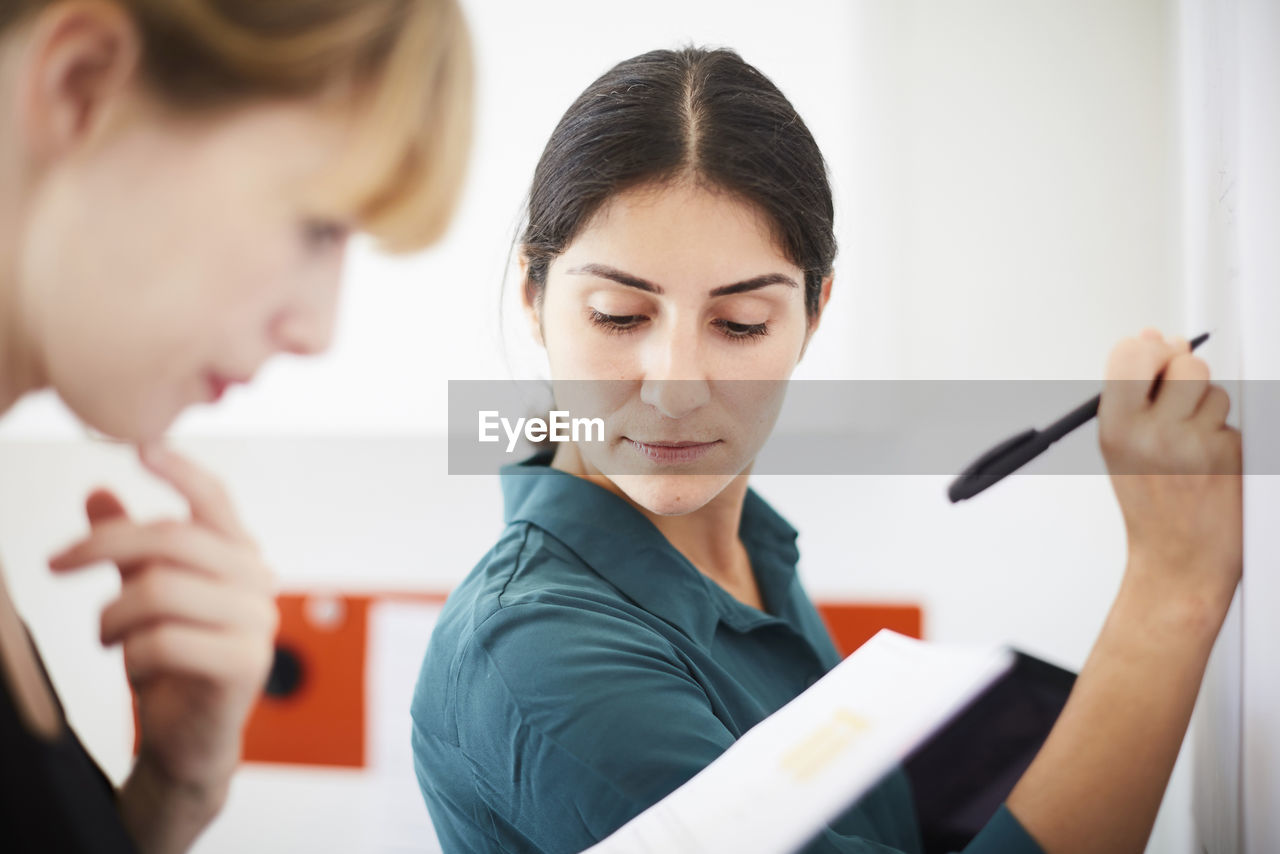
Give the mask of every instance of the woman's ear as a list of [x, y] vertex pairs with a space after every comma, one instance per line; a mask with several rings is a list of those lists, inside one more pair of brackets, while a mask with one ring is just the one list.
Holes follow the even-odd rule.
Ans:
[[541, 301], [535, 291], [529, 278], [529, 258], [523, 251], [519, 255], [519, 260], [521, 291], [521, 300], [532, 335], [537, 344], [545, 348], [541, 317]]
[[803, 345], [797, 361], [802, 359], [812, 335], [816, 332], [830, 297], [833, 284], [834, 274], [828, 274], [822, 281], [818, 306], [815, 314], [809, 321]]
[[27, 42], [29, 46], [19, 78], [19, 114], [25, 141], [31, 154], [39, 160], [56, 159], [97, 135], [108, 122], [114, 108], [128, 92], [139, 71], [141, 38], [132, 19], [119, 5], [88, 0], [71, 0], [52, 5], [34, 20]]

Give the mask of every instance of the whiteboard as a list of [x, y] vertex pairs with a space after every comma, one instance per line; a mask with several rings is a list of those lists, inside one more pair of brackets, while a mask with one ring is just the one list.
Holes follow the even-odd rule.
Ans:
[[[1182, 0], [1179, 7], [1179, 75], [1183, 275], [1188, 329], [1212, 331], [1211, 345], [1204, 349], [1215, 379], [1239, 379], [1242, 374], [1242, 317], [1237, 258], [1238, 155], [1237, 136], [1237, 0]], [[1243, 635], [1241, 595], [1237, 595], [1220, 634], [1206, 672], [1189, 739], [1192, 758], [1195, 850], [1213, 854], [1240, 854], [1242, 831], [1240, 774]], [[1232, 417], [1239, 426], [1240, 389], [1232, 393], [1236, 409]]]
[[1280, 682], [1280, 625], [1273, 612], [1280, 599], [1280, 525], [1280, 481], [1260, 461], [1275, 461], [1280, 440], [1280, 406], [1272, 389], [1280, 377], [1280, 340], [1274, 333], [1280, 318], [1280, 72], [1280, 5], [1270, 0], [1183, 0], [1180, 7], [1185, 269], [1189, 318], [1225, 329], [1231, 377], [1244, 380], [1236, 395], [1245, 443], [1245, 577], [1212, 659], [1197, 712], [1195, 811], [1198, 840], [1206, 854], [1269, 854], [1280, 850]]
[[[1280, 140], [1280, 5], [1271, 0], [1241, 0], [1239, 10], [1239, 177], [1238, 218], [1239, 272], [1242, 300], [1244, 375], [1256, 393], [1264, 382], [1280, 380], [1280, 342], [1275, 333], [1280, 317]], [[1276, 571], [1280, 556], [1280, 477], [1268, 474], [1250, 474], [1245, 482], [1245, 577], [1243, 585], [1242, 742], [1243, 829], [1246, 854], [1280, 851], [1280, 694], [1280, 624], [1274, 612], [1280, 601], [1280, 577]], [[1280, 409], [1271, 390], [1246, 396], [1243, 402], [1246, 471], [1251, 459], [1276, 460], [1276, 446], [1280, 441]]]

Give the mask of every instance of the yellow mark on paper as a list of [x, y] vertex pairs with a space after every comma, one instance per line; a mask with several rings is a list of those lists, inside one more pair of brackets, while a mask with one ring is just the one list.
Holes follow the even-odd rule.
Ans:
[[870, 728], [870, 721], [844, 708], [836, 710], [832, 718], [821, 726], [783, 757], [782, 767], [801, 783], [815, 776], [838, 755], [850, 746], [860, 734]]

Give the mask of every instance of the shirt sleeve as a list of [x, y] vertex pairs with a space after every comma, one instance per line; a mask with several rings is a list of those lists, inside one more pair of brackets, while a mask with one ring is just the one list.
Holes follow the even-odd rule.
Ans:
[[[481, 820], [471, 808], [468, 822], [505, 848], [572, 853], [588, 848], [683, 784], [727, 749], [736, 738], [717, 715], [717, 700], [695, 681], [674, 647], [654, 631], [603, 603], [552, 605], [540, 602], [505, 607], [487, 619], [468, 639], [452, 670], [451, 740], [465, 757], [466, 779], [429, 781], [437, 803], [483, 801], [486, 814]], [[894, 781], [906, 809], [885, 809], [885, 799], [867, 810], [862, 822], [843, 817], [804, 849], [812, 854], [894, 854], [918, 851], [918, 829], [904, 777]], [[888, 833], [849, 834], [849, 829], [876, 826]], [[912, 840], [900, 848], [882, 841], [885, 837]]]
[[963, 854], [1044, 854], [1042, 849], [1003, 803], [993, 817], [963, 851]]
[[496, 822], [509, 823], [541, 850], [570, 852], [587, 848], [690, 778], [733, 743], [733, 736], [714, 715], [708, 697], [675, 660], [669, 644], [647, 628], [601, 610], [531, 604], [507, 607], [487, 620], [469, 641], [459, 664], [455, 698], [458, 746], [484, 780], [478, 782]]

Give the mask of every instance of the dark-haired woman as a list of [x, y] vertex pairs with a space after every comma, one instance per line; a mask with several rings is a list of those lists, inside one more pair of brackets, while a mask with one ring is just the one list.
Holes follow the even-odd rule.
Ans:
[[[522, 243], [525, 300], [532, 329], [546, 350], [559, 406], [605, 417], [605, 441], [568, 442], [502, 473], [507, 530], [450, 599], [427, 652], [413, 706], [413, 741], [420, 784], [445, 851], [573, 852], [587, 848], [688, 780], [740, 737], [837, 663], [838, 657], [796, 575], [796, 531], [747, 485], [752, 461], [773, 426], [786, 382], [818, 325], [832, 286], [832, 204], [823, 159], [801, 119], [769, 81], [731, 52], [691, 50], [649, 53], [620, 64], [589, 87], [562, 118], [537, 166]], [[1239, 435], [1223, 425], [1229, 402], [1185, 344], [1148, 331], [1115, 347], [1100, 415], [1103, 448], [1129, 532], [1129, 559], [1123, 587], [1058, 725], [1009, 799], [965, 850], [972, 852], [1138, 852], [1143, 847], [1184, 732], [1208, 654], [1240, 574]], [[829, 852], [916, 852], [922, 848], [910, 788], [895, 772], [824, 831], [807, 850]], [[1167, 379], [1153, 401], [1147, 392], [1162, 369]]]
[[85, 502], [91, 533], [49, 562], [63, 573], [111, 561], [121, 572], [120, 594], [101, 613], [101, 643], [121, 649], [139, 726], [137, 760], [119, 789], [104, 775], [71, 730], [34, 646], [0, 576], [0, 850], [8, 854], [67, 854], [134, 851], [167, 854], [185, 850], [221, 809], [240, 756], [242, 729], [268, 671], [277, 619], [272, 576], [216, 478], [159, 444], [169, 424], [188, 406], [215, 401], [232, 382], [246, 382], [273, 355], [318, 353], [329, 344], [347, 235], [358, 228], [402, 249], [424, 246], [442, 232], [458, 189], [470, 111], [470, 58], [461, 14], [453, 0], [291, 0], [3, 0], [0, 4], [0, 413], [37, 388], [51, 388], [86, 425], [141, 447], [146, 468], [174, 486], [190, 506], [190, 517], [146, 523], [131, 519], [111, 492], [97, 491]]

